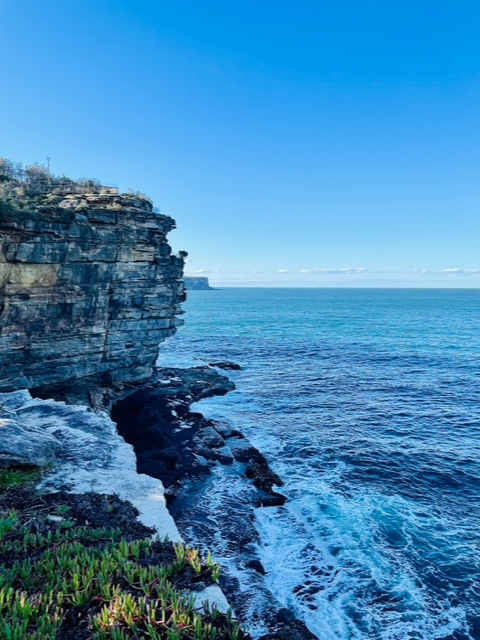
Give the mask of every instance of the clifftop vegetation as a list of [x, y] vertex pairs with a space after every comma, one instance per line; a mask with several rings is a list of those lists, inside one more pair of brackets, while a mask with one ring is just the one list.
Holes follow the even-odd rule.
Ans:
[[76, 211], [80, 212], [88, 207], [89, 201], [93, 201], [96, 208], [121, 209], [125, 206], [131, 206], [151, 211], [153, 207], [150, 199], [142, 193], [132, 191], [127, 194], [119, 194], [116, 187], [102, 185], [97, 179], [84, 179], [74, 180], [63, 175], [59, 176], [52, 175], [46, 167], [36, 164], [25, 167], [8, 159], [0, 157], [0, 222], [12, 222], [27, 219], [43, 219], [53, 222], [68, 223], [73, 220]]

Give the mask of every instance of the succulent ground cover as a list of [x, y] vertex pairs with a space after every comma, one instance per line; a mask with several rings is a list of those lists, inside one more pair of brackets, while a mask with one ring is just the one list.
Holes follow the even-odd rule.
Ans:
[[29, 638], [40, 640], [115, 640], [148, 638], [170, 640], [246, 640], [249, 636], [240, 630], [230, 613], [223, 615], [215, 609], [197, 610], [191, 591], [200, 590], [218, 579], [219, 569], [209, 556], [202, 558], [197, 550], [151, 537], [153, 532], [136, 519], [137, 513], [133, 505], [114, 496], [95, 494], [40, 494], [35, 491], [31, 476], [25, 476], [27, 483], [21, 483], [22, 471], [0, 473], [0, 638], [7, 640], [22, 640]]

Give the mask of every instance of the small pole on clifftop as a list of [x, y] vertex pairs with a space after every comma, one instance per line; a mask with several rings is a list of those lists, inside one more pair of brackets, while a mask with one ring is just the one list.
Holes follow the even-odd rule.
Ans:
[[50, 175], [50, 165], [51, 157], [46, 157], [47, 161], [47, 170], [49, 177]]

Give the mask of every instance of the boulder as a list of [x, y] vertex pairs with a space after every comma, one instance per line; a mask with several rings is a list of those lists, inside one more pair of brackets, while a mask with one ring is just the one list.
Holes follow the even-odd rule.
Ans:
[[6, 467], [21, 466], [35, 466], [42, 467], [48, 465], [55, 457], [61, 448], [61, 444], [58, 439], [49, 433], [42, 429], [36, 429], [32, 427], [24, 427], [21, 423], [14, 419], [7, 417], [4, 412], [0, 417], [0, 466]]
[[184, 369], [164, 367], [158, 369], [159, 381], [159, 387], [157, 387], [157, 392], [169, 397], [176, 397], [176, 399], [183, 399], [187, 396], [194, 401], [215, 396], [222, 396], [235, 389], [235, 384], [225, 376], [220, 374], [216, 371], [208, 366], [198, 366]]

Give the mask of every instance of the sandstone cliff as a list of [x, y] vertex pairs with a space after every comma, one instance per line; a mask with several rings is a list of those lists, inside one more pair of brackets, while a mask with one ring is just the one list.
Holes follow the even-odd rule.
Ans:
[[187, 290], [210, 290], [215, 289], [209, 285], [209, 281], [207, 277], [195, 277], [188, 276], [184, 277], [184, 282]]
[[159, 344], [183, 322], [177, 316], [184, 297], [183, 258], [172, 255], [165, 236], [176, 225], [171, 218], [154, 212], [148, 199], [125, 195], [96, 193], [68, 196], [59, 206], [70, 213], [71, 222], [49, 220], [47, 210], [42, 217], [30, 219], [0, 220], [0, 386], [2, 392], [25, 388], [31, 389], [100, 374], [106, 386], [146, 380], [150, 377], [158, 354]]

